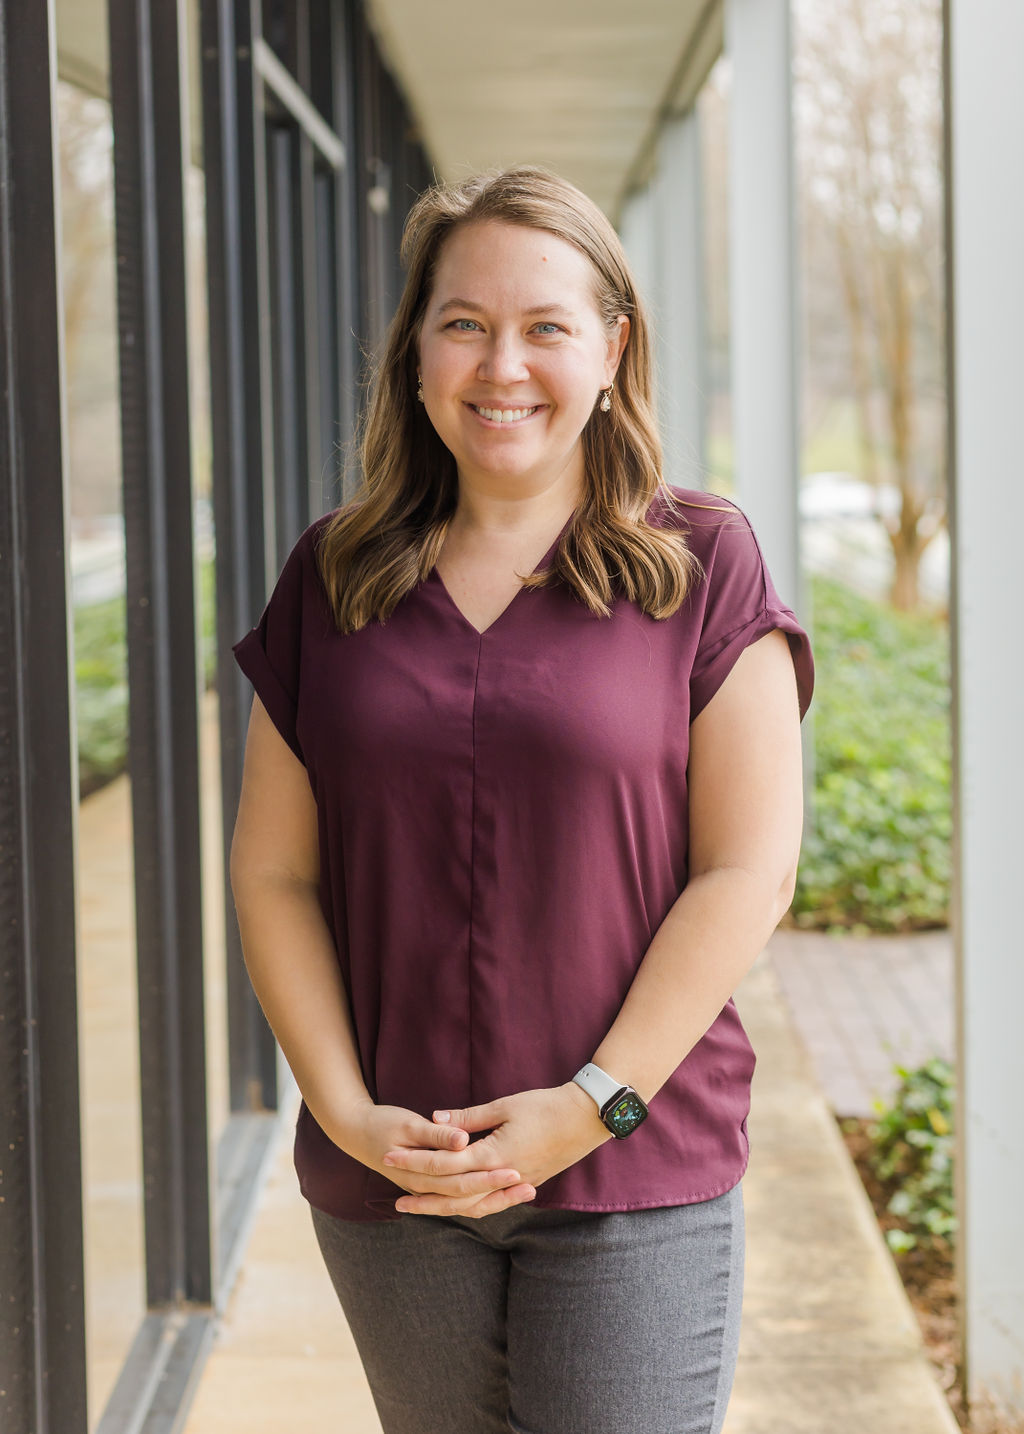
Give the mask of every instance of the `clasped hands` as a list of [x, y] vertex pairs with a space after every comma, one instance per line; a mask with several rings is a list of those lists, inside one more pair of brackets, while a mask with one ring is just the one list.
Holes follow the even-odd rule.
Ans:
[[[397, 1212], [479, 1218], [534, 1199], [538, 1185], [579, 1160], [612, 1137], [600, 1119], [594, 1101], [571, 1081], [562, 1086], [521, 1092], [466, 1110], [435, 1111], [433, 1122], [402, 1108], [370, 1105], [361, 1108], [361, 1137], [350, 1152], [409, 1192], [396, 1201]], [[470, 1133], [490, 1132], [479, 1140], [470, 1142]]]

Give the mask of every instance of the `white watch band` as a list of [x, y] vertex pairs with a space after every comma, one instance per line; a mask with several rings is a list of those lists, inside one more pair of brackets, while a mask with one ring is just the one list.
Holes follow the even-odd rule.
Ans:
[[573, 1081], [583, 1089], [596, 1103], [599, 1111], [624, 1087], [624, 1083], [615, 1079], [602, 1069], [592, 1063], [588, 1063], [573, 1077]]

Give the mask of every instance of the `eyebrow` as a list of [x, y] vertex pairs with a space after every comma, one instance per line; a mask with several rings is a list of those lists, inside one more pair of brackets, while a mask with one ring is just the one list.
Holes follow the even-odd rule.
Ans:
[[[485, 312], [484, 307], [468, 300], [455, 297], [442, 304], [436, 312], [439, 316], [455, 309], [468, 310], [477, 313]], [[552, 314], [567, 318], [574, 317], [572, 311], [558, 304], [542, 304], [524, 310], [524, 316], [536, 316], [544, 314]]]

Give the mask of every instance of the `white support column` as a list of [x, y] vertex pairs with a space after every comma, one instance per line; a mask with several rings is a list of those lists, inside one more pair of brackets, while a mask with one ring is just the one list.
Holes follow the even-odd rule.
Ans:
[[658, 376], [660, 426], [665, 452], [665, 475], [668, 481], [688, 488], [706, 488], [704, 471], [706, 414], [702, 196], [699, 123], [695, 107], [683, 116], [668, 123], [660, 138], [658, 175], [655, 179], [658, 287], [658, 339], [656, 353]]
[[1020, 430], [1024, 312], [1024, 92], [1020, 82], [1020, 58], [1024, 51], [1024, 7], [1016, 0], [946, 0], [949, 71], [947, 150], [951, 188], [950, 390], [953, 401], [954, 678], [958, 887], [956, 937], [958, 978], [960, 1283], [969, 1393], [976, 1399], [989, 1392], [1024, 1414], [1024, 1253], [1020, 1214], [1024, 1198], [1024, 915], [1021, 910], [1022, 818], [1024, 811], [1024, 684], [1020, 586], [1024, 483]]
[[656, 234], [656, 219], [654, 197], [651, 184], [630, 194], [624, 205], [619, 226], [620, 236], [642, 298], [645, 302], [653, 325], [657, 327], [659, 295]]
[[790, 28], [788, 0], [725, 0], [725, 46], [732, 62], [730, 130], [730, 252], [733, 418], [736, 496], [759, 535], [772, 574], [783, 600], [795, 605], [799, 599], [797, 520], [799, 461], [796, 343], [797, 334], [793, 182], [792, 173]]

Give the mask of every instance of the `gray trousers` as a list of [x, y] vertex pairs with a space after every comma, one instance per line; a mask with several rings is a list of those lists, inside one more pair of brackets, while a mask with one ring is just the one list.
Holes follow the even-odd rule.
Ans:
[[405, 1215], [395, 1222], [345, 1222], [313, 1209], [315, 1233], [366, 1371], [385, 1434], [591, 1434], [720, 1434], [738, 1353], [745, 1234], [741, 1185], [724, 1195], [695, 1204], [613, 1214], [538, 1209], [528, 1204], [479, 1219]]

